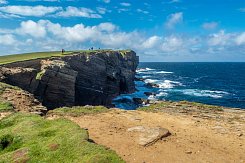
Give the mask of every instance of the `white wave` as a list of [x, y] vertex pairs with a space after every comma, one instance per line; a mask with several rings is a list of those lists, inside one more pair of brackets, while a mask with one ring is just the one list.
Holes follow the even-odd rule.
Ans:
[[149, 79], [146, 79], [145, 82], [146, 83], [156, 83], [160, 80]]
[[174, 72], [162, 71], [159, 71], [154, 73], [158, 74], [172, 74]]
[[145, 70], [150, 71], [154, 70], [156, 69], [146, 68], [145, 69]]
[[225, 97], [224, 96], [229, 94], [228, 92], [220, 91], [203, 90], [202, 90], [194, 89], [185, 89], [181, 91], [184, 94], [193, 96], [204, 97], [219, 98]]
[[153, 95], [151, 95], [147, 98], [150, 100], [157, 100], [157, 98]]
[[164, 80], [164, 82], [162, 83], [157, 84], [159, 85], [159, 88], [171, 89], [172, 88], [175, 86], [181, 86], [182, 84], [182, 83], [175, 81], [168, 80]]
[[150, 78], [152, 76], [143, 76], [141, 77], [145, 79], [146, 78]]
[[148, 75], [154, 74], [154, 71], [139, 71], [136, 73], [141, 74], [150, 74]]
[[169, 95], [165, 92], [161, 92], [155, 95], [158, 97], [166, 96]]
[[140, 73], [141, 72], [152, 71], [156, 69], [146, 68], [139, 68], [141, 69], [137, 69], [136, 72]]

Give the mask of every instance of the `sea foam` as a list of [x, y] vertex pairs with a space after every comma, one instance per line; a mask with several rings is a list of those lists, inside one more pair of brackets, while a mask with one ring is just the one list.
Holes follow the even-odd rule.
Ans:
[[154, 73], [158, 74], [172, 74], [174, 72], [162, 71], [158, 71]]
[[175, 81], [167, 80], [165, 80], [157, 85], [159, 85], [159, 88], [163, 88], [168, 89], [174, 88], [176, 86], [181, 86], [182, 84], [182, 83]]
[[229, 94], [228, 92], [220, 91], [205, 90], [193, 89], [185, 89], [180, 91], [182, 92], [182, 93], [186, 95], [194, 96], [203, 97], [219, 98], [225, 97], [224, 96]]

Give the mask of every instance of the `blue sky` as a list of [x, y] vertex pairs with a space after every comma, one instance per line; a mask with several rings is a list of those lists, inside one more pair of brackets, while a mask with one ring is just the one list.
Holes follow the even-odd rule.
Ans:
[[63, 48], [67, 50], [87, 49], [91, 47], [100, 48], [123, 49], [133, 49], [140, 57], [140, 61], [238, 61], [245, 61], [245, 0], [150, 0], [15, 0], [0, 0], [0, 55], [12, 54], [39, 51], [50, 51], [59, 50]]

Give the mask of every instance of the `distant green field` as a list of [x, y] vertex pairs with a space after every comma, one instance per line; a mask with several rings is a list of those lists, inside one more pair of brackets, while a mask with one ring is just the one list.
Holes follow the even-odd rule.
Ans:
[[[32, 59], [45, 58], [55, 56], [62, 56], [62, 53], [59, 51], [55, 51], [51, 52], [38, 52], [32, 53], [18, 54], [12, 55], [0, 56], [0, 64], [4, 64], [20, 61], [30, 60]], [[68, 54], [72, 52], [70, 52], [65, 52], [65, 54]]]
[[[84, 50], [70, 51], [66, 51], [66, 52], [62, 54], [61, 51], [42, 52], [26, 53], [22, 54], [18, 54], [10, 55], [0, 56], [0, 65], [14, 62], [30, 60], [35, 59], [46, 58], [51, 57], [62, 56], [71, 54], [75, 52], [81, 52], [88, 53], [97, 52], [101, 52], [114, 51], [110, 49], [102, 49], [100, 50]], [[123, 54], [130, 51], [131, 50], [119, 50], [117, 51]]]

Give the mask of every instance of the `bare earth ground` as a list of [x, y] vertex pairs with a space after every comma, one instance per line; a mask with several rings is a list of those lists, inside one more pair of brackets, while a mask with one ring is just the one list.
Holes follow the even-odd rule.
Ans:
[[[116, 151], [126, 162], [133, 163], [153, 163], [176, 162], [196, 162], [200, 163], [205, 162], [226, 163], [230, 162], [243, 163], [245, 162], [245, 139], [244, 134], [245, 128], [244, 117], [244, 111], [234, 111], [237, 113], [233, 113], [233, 111], [227, 110], [216, 117], [212, 114], [202, 116], [198, 115], [164, 112], [156, 113], [140, 111], [126, 111], [117, 109], [113, 109], [106, 113], [91, 115], [86, 115], [78, 117], [67, 117], [82, 127], [88, 129], [91, 138], [94, 142], [105, 146]], [[138, 144], [139, 133], [135, 132], [128, 132], [127, 129], [135, 126], [162, 127], [168, 129], [171, 133], [171, 135], [158, 141], [152, 145], [145, 147]]]

